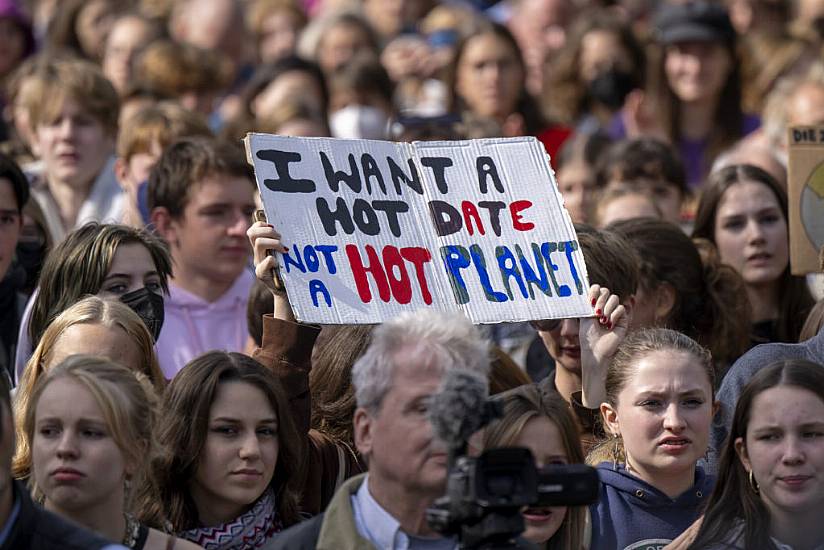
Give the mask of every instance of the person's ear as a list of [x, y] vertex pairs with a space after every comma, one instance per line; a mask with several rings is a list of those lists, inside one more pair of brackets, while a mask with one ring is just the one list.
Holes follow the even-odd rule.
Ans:
[[170, 245], [176, 243], [176, 226], [170, 213], [167, 208], [158, 206], [153, 209], [150, 214], [150, 219], [155, 229]]
[[655, 291], [655, 319], [660, 320], [664, 320], [668, 319], [675, 305], [676, 297], [676, 292], [674, 287], [668, 282], [662, 282], [657, 287]]
[[129, 192], [127, 181], [128, 173], [128, 163], [121, 157], [117, 157], [115, 161], [114, 168], [115, 175], [119, 185], [125, 192]]
[[717, 400], [715, 400], [712, 405], [712, 416], [714, 417], [717, 415], [721, 408], [721, 402]]
[[738, 457], [747, 472], [750, 472], [752, 469], [752, 465], [749, 458], [745, 442], [742, 437], [737, 437], [734, 443], [735, 450]]
[[42, 150], [40, 146], [40, 142], [39, 133], [36, 128], [33, 128], [31, 134], [31, 138], [29, 141], [29, 147], [33, 155], [36, 159], [40, 159], [42, 155]]
[[620, 426], [616, 409], [606, 402], [600, 405], [600, 411], [605, 429], [611, 434], [615, 436], [621, 435]]
[[353, 417], [354, 439], [356, 448], [363, 457], [368, 457], [373, 447], [373, 430], [374, 418], [364, 407], [358, 407], [355, 412]]
[[626, 316], [629, 322], [633, 321], [632, 320], [632, 316], [634, 312], [634, 308], [636, 304], [636, 294], [634, 293], [627, 298], [621, 301], [621, 305], [623, 305], [626, 312]]

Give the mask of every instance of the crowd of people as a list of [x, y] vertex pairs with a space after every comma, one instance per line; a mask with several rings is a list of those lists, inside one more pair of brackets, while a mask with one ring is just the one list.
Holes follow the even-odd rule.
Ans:
[[[524, 506], [511, 547], [575, 550], [686, 549], [823, 550], [824, 535], [824, 299], [821, 274], [793, 275], [789, 267], [788, 128], [824, 124], [824, 3], [808, 0], [0, 0], [0, 529], [0, 549], [453, 549], [463, 542], [456, 532], [439, 532], [427, 520], [427, 510], [445, 493], [452, 454], [434, 433], [429, 404], [454, 372], [478, 378], [503, 412], [466, 442], [471, 456], [506, 447], [527, 447], [538, 466], [589, 464], [598, 472], [599, 496], [591, 505]], [[532, 136], [544, 145], [586, 264], [592, 316], [475, 326], [460, 314], [409, 310], [380, 325], [315, 325], [298, 322], [274, 269], [286, 247], [277, 228], [254, 217], [262, 203], [241, 140], [249, 131], [293, 136], [414, 141]]]

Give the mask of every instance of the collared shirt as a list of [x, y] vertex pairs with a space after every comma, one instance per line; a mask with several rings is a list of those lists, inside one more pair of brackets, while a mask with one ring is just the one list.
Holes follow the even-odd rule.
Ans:
[[375, 501], [368, 489], [368, 474], [356, 493], [350, 497], [354, 515], [355, 525], [360, 535], [367, 540], [376, 548], [383, 550], [453, 550], [458, 546], [454, 538], [427, 538], [411, 536], [403, 532], [398, 521]]

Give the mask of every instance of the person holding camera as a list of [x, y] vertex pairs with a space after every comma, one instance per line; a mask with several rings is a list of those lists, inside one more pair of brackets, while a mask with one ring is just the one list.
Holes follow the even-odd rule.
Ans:
[[454, 538], [440, 536], [427, 524], [426, 511], [446, 490], [447, 449], [435, 436], [429, 416], [429, 405], [447, 372], [459, 369], [472, 371], [486, 378], [489, 367], [489, 347], [469, 320], [459, 314], [450, 315], [429, 310], [419, 310], [402, 314], [376, 328], [366, 351], [353, 365], [352, 376], [357, 406], [353, 418], [355, 442], [358, 451], [368, 464], [369, 472], [346, 480], [334, 496], [324, 512], [285, 531], [264, 548], [268, 550], [329, 549], [335, 548], [384, 549], [415, 548], [429, 550], [452, 550], [458, 544]]
[[714, 394], [715, 372], [710, 352], [689, 337], [677, 331], [659, 328], [642, 329], [627, 335], [629, 322], [617, 296], [594, 284], [589, 294], [610, 321], [606, 323], [589, 318], [581, 320], [581, 357], [583, 381], [583, 404], [589, 408], [599, 407], [605, 430], [613, 436], [592, 453], [606, 448], [612, 461], [601, 461], [597, 466], [602, 488], [599, 503], [592, 505], [592, 549], [638, 548], [640, 544], [667, 544], [684, 532], [697, 518], [715, 482], [697, 463], [707, 453], [711, 420], [718, 407]]
[[[483, 449], [490, 449], [504, 447], [524, 447], [530, 450], [539, 468], [550, 465], [584, 463], [578, 424], [568, 405], [557, 392], [543, 390], [535, 384], [518, 387], [496, 396], [503, 404], [503, 416], [490, 424], [483, 432]], [[580, 507], [565, 507], [527, 508], [522, 513], [526, 528], [520, 537], [539, 548], [550, 550], [580, 550], [586, 547], [589, 535], [585, 532], [587, 508]]]

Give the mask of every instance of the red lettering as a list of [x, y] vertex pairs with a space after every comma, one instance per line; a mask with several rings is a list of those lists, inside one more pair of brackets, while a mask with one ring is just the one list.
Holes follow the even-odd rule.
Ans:
[[[382, 255], [386, 273], [393, 296], [400, 304], [407, 304], [411, 301], [412, 295], [410, 280], [404, 261], [397, 247], [393, 246], [386, 246], [383, 250]], [[394, 277], [396, 269], [399, 273], [399, 278]]]
[[519, 200], [510, 204], [510, 210], [514, 229], [521, 231], [529, 231], [535, 227], [534, 223], [530, 222], [523, 222], [522, 219], [521, 212], [532, 206], [532, 202], [527, 200]]
[[409, 261], [414, 265], [416, 277], [419, 285], [424, 303], [428, 305], [432, 304], [432, 297], [428, 287], [424, 270], [424, 264], [431, 261], [431, 254], [426, 248], [420, 247], [406, 247], [400, 249], [400, 253], [403, 258]]
[[482, 235], [486, 234], [476, 207], [471, 201], [462, 201], [461, 206], [466, 228], [470, 236], [474, 234], [474, 232], [471, 220], [474, 217], [478, 232]]
[[380, 299], [385, 302], [389, 302], [390, 298], [390, 289], [385, 272], [383, 268], [379, 257], [373, 246], [369, 245], [365, 246], [369, 264], [368, 266], [364, 266], [360, 254], [356, 245], [346, 245], [345, 249], [361, 300], [365, 303], [369, 303], [372, 298], [369, 283], [367, 277], [367, 272], [371, 274], [377, 285]]
[[399, 248], [390, 245], [384, 247], [381, 254], [383, 262], [372, 245], [364, 246], [369, 265], [364, 266], [362, 258], [357, 246], [352, 244], [344, 246], [356, 285], [359, 296], [364, 303], [369, 303], [373, 299], [367, 274], [371, 274], [377, 286], [380, 299], [384, 302], [389, 302], [392, 297], [400, 304], [407, 304], [411, 302], [413, 292], [410, 277], [404, 260], [409, 261], [414, 267], [416, 277], [424, 304], [432, 305], [432, 297], [426, 279], [423, 265], [431, 260], [431, 254], [426, 248], [418, 247], [411, 247]]

